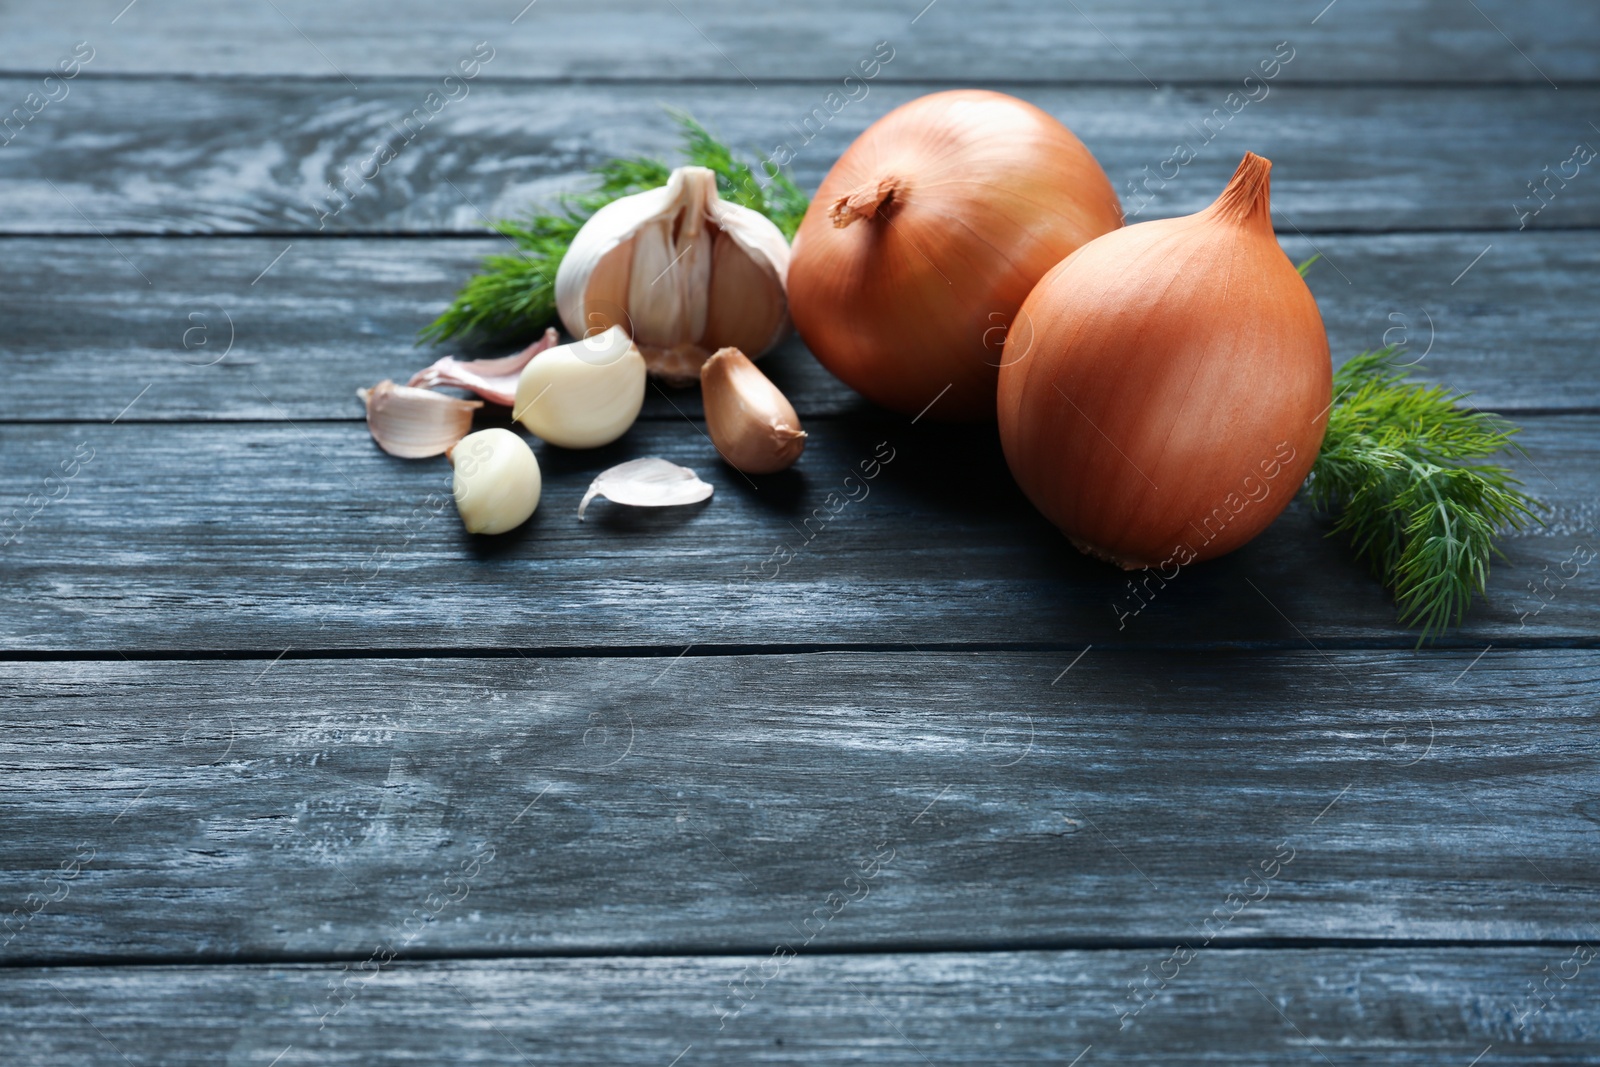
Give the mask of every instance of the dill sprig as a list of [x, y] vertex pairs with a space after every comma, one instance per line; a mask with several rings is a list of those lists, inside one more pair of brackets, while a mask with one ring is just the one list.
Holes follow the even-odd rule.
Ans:
[[1462, 620], [1474, 595], [1485, 592], [1491, 555], [1500, 555], [1495, 541], [1502, 532], [1540, 522], [1535, 512], [1544, 506], [1515, 488], [1521, 484], [1506, 467], [1480, 461], [1510, 448], [1517, 428], [1500, 416], [1461, 406], [1465, 395], [1408, 380], [1408, 372], [1389, 363], [1393, 346], [1356, 356], [1337, 371], [1326, 437], [1308, 483], [1309, 500], [1315, 509], [1338, 515], [1332, 533], [1348, 535], [1356, 552], [1395, 595], [1402, 624], [1420, 627], [1419, 645]]
[[[600, 208], [619, 198], [665, 185], [672, 170], [666, 162], [644, 157], [609, 160], [594, 169], [597, 185], [590, 191], [562, 196], [551, 211], [534, 210], [521, 218], [495, 221], [491, 228], [516, 244], [517, 254], [500, 253], [486, 257], [479, 272], [467, 281], [444, 313], [421, 331], [421, 340], [437, 343], [467, 334], [483, 341], [537, 333], [555, 319], [554, 283], [560, 262], [581, 226]], [[668, 109], [681, 130], [685, 162], [715, 171], [721, 196], [766, 215], [792, 240], [809, 202], [785, 171], [770, 172], [767, 185], [757, 181], [751, 168], [684, 110]]]
[[680, 126], [684, 137], [684, 152], [689, 164], [705, 167], [717, 173], [719, 196], [761, 213], [773, 221], [788, 239], [792, 240], [809, 205], [809, 200], [785, 171], [778, 169], [768, 172], [769, 184], [761, 185], [748, 165], [734, 157], [730, 149], [718, 140], [687, 112], [680, 109], [669, 109], [669, 113]]

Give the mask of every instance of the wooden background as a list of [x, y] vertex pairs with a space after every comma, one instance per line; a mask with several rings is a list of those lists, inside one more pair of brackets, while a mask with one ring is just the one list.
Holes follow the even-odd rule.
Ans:
[[[7, 540], [0, 555], [0, 1004], [7, 1064], [816, 1063], [1600, 1064], [1600, 836], [1596, 488], [1600, 481], [1600, 381], [1595, 372], [1600, 163], [1551, 185], [1536, 216], [1529, 188], [1600, 135], [1600, 8], [1572, 0], [1199, 2], [574, 0], [353, 3], [80, 0], [0, 10], [0, 112], [21, 106], [81, 40], [94, 57], [0, 148], [0, 448]], [[893, 105], [944, 86], [991, 85], [1036, 101], [1078, 131], [1124, 193], [1285, 41], [1295, 58], [1139, 216], [1186, 213], [1211, 200], [1246, 148], [1273, 158], [1276, 222], [1290, 256], [1324, 255], [1311, 277], [1338, 358], [1402, 340], [1421, 368], [1526, 426], [1517, 471], [1552, 508], [1547, 528], [1512, 538], [1467, 626], [1419, 652], [1384, 592], [1299, 504], [1237, 555], [1187, 571], [1134, 616], [1122, 575], [1074, 554], [1011, 487], [990, 428], [951, 430], [877, 413], [825, 374], [797, 340], [766, 362], [813, 434], [797, 470], [751, 483], [716, 461], [691, 393], [657, 393], [628, 437], [593, 454], [539, 448], [546, 497], [530, 525], [494, 542], [468, 541], [447, 501], [447, 464], [394, 460], [371, 446], [353, 390], [431, 361], [412, 341], [496, 240], [482, 222], [541, 201], [611, 154], [673, 151], [663, 104], [686, 107], [737, 146], [766, 152], [882, 40], [895, 58], [794, 160], [808, 191], [853, 137]], [[574, 510], [593, 472], [650, 453], [693, 466], [718, 487], [709, 505], [659, 514]], [[321, 229], [311, 202], [343, 166], [359, 164], [480, 40], [495, 50], [479, 78]], [[870, 491], [809, 537], [800, 524], [883, 441], [895, 454]]]

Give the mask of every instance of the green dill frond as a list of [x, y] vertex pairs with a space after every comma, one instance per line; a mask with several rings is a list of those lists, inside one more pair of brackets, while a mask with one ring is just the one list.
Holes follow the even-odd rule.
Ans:
[[486, 257], [479, 273], [469, 279], [446, 310], [420, 333], [422, 341], [440, 342], [452, 337], [469, 334], [487, 338], [506, 337], [531, 328], [529, 324], [549, 321], [554, 311], [554, 279], [559, 260], [504, 254]]
[[1520, 484], [1504, 466], [1477, 462], [1507, 449], [1518, 429], [1502, 417], [1460, 406], [1465, 395], [1407, 380], [1407, 372], [1388, 363], [1394, 347], [1359, 354], [1336, 372], [1327, 433], [1307, 487], [1312, 507], [1338, 516], [1332, 532], [1348, 536], [1356, 552], [1394, 592], [1403, 624], [1420, 627], [1419, 644], [1460, 623], [1474, 595], [1485, 592], [1491, 555], [1499, 554], [1495, 541], [1504, 531], [1538, 523], [1539, 502], [1517, 490]]
[[[590, 212], [615, 199], [665, 185], [670, 175], [670, 169], [664, 162], [644, 157], [622, 159], [612, 159], [594, 169], [600, 180]], [[588, 198], [581, 194], [575, 197], [569, 197], [567, 202], [585, 202]]]
[[1306, 276], [1313, 265], [1322, 258], [1321, 253], [1317, 253], [1298, 264], [1296, 269], [1302, 278]]
[[[555, 320], [554, 282], [561, 261], [581, 226], [599, 209], [614, 200], [665, 185], [672, 169], [665, 162], [645, 157], [611, 159], [594, 168], [595, 187], [590, 190], [560, 197], [552, 210], [531, 212], [522, 218], [495, 221], [491, 228], [514, 242], [518, 255], [491, 254], [441, 315], [420, 332], [420, 342], [440, 342], [466, 334], [485, 341], [533, 335]], [[717, 173], [720, 196], [765, 214], [791, 240], [809, 202], [786, 173], [779, 171], [762, 187], [751, 170], [686, 111], [668, 109], [682, 130], [684, 153], [690, 164], [704, 166]]]
[[763, 213], [776, 224], [785, 237], [792, 242], [809, 207], [810, 200], [786, 171], [780, 170], [773, 175], [766, 191], [767, 206]]

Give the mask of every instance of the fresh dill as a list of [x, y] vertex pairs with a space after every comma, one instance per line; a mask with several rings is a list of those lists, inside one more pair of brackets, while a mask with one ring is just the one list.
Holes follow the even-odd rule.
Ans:
[[1517, 428], [1502, 417], [1461, 405], [1466, 395], [1408, 380], [1408, 372], [1391, 364], [1394, 346], [1356, 356], [1337, 370], [1326, 436], [1308, 482], [1308, 499], [1315, 509], [1336, 516], [1332, 533], [1348, 535], [1356, 552], [1395, 595], [1402, 624], [1420, 628], [1419, 645], [1461, 622], [1474, 595], [1485, 592], [1491, 556], [1500, 555], [1495, 542], [1502, 533], [1540, 522], [1536, 512], [1544, 506], [1523, 493], [1509, 468], [1482, 461], [1511, 447]]
[[[562, 196], [552, 210], [531, 212], [522, 218], [496, 221], [491, 227], [516, 245], [517, 253], [490, 254], [441, 315], [421, 331], [421, 341], [437, 343], [460, 336], [486, 341], [535, 334], [555, 320], [554, 284], [560, 262], [580, 228], [599, 209], [614, 200], [666, 184], [672, 168], [660, 160], [638, 157], [610, 160], [594, 169], [595, 187], [590, 191]], [[784, 171], [769, 172], [765, 186], [756, 180], [753, 170], [687, 112], [672, 109], [669, 113], [680, 128], [685, 162], [715, 171], [721, 196], [765, 215], [791, 240], [808, 205], [807, 198]]]

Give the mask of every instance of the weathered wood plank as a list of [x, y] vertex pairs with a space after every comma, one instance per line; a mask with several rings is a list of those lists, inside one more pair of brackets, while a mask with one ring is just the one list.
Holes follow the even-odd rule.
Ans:
[[[643, 422], [612, 447], [580, 453], [538, 446], [545, 477], [541, 510], [525, 528], [495, 540], [468, 539], [452, 511], [447, 461], [402, 461], [378, 452], [361, 423], [0, 426], [0, 470], [13, 508], [0, 602], [0, 648], [16, 651], [335, 648], [555, 648], [632, 646], [994, 643], [1077, 649], [1088, 643], [1348, 643], [1410, 646], [1415, 634], [1395, 626], [1391, 599], [1299, 503], [1241, 552], [1147, 584], [1137, 598], [1124, 573], [1078, 554], [1028, 506], [1006, 473], [992, 429], [858, 418], [814, 421], [809, 449], [795, 470], [755, 483], [722, 466], [697, 423]], [[1509, 461], [1555, 510], [1549, 528], [1509, 538], [1491, 577], [1490, 597], [1449, 640], [1481, 648], [1486, 642], [1588, 642], [1596, 639], [1595, 508], [1600, 416], [1562, 416], [1527, 419], [1526, 456]], [[718, 489], [709, 503], [659, 512], [598, 504], [587, 523], [576, 521], [576, 504], [594, 474], [620, 460], [656, 454], [701, 470]]]
[[[97, 238], [17, 238], [0, 241], [0, 288], [10, 295], [9, 327], [0, 344], [6, 363], [6, 388], [0, 395], [0, 421], [31, 419], [111, 420], [147, 385], [151, 388], [125, 417], [138, 420], [358, 419], [362, 411], [353, 391], [387, 377], [399, 380], [453, 348], [415, 348], [416, 331], [437, 313], [492, 244], [459, 240], [117, 239], [117, 245], [150, 282]], [[1600, 407], [1600, 382], [1592, 372], [1593, 342], [1600, 319], [1590, 294], [1600, 266], [1600, 245], [1590, 233], [1464, 234], [1369, 236], [1284, 237], [1284, 248], [1298, 261], [1319, 248], [1328, 258], [1310, 273], [1337, 360], [1391, 342], [1409, 341], [1412, 358], [1426, 357], [1417, 372], [1474, 394], [1474, 403], [1493, 409]], [[865, 404], [793, 341], [762, 364], [806, 417], [866, 411]], [[646, 419], [701, 414], [697, 389], [649, 394]]]
[[760, 951], [798, 937], [820, 948], [1059, 946], [1273, 938], [1554, 939], [1595, 936], [1600, 874], [1596, 859], [1600, 652], [1588, 651], [1193, 653], [1095, 649], [1075, 653], [844, 654], [653, 657], [50, 663], [0, 664], [4, 913], [11, 916], [0, 958], [45, 962], [133, 955], [177, 961], [359, 956], [422, 908], [404, 947], [444, 955], [466, 952]]
[[743, 88], [783, 78], [839, 79], [881, 39], [893, 42], [898, 55], [886, 78], [947, 77], [953, 69], [969, 79], [1093, 79], [1135, 83], [1242, 78], [1285, 37], [1305, 51], [1294, 77], [1321, 80], [1459, 80], [1546, 83], [1600, 76], [1600, 20], [1591, 6], [1572, 0], [1479, 0], [1477, 6], [1414, 0], [1344, 0], [1329, 11], [1319, 2], [1156, 3], [1133, 6], [1100, 0], [1061, 5], [1042, 0], [1001, 0], [980, 5], [822, 0], [802, 5], [711, 0], [590, 2], [547, 0], [534, 5], [473, 0], [443, 8], [423, 0], [329, 4], [298, 0], [228, 8], [226, 19], [201, 0], [143, 5], [116, 18], [119, 6], [80, 1], [51, 5], [48, 21], [29, 8], [6, 11], [0, 21], [7, 69], [46, 70], [81, 37], [98, 46], [91, 71], [218, 76], [281, 74], [337, 79], [444, 73], [480, 39], [497, 49], [492, 75], [536, 79], [708, 78]]
[[[1471, 1062], [1572, 1067], [1599, 1063], [1600, 1013], [1591, 994], [1594, 944], [1476, 950], [1220, 952], [1205, 955], [1119, 1032], [1128, 984], [1162, 961], [1161, 951], [799, 956], [780, 965], [757, 957], [566, 959], [392, 964], [375, 978], [326, 965], [208, 968], [25, 970], [8, 975], [4, 1007], [10, 1062], [27, 1067], [83, 1062], [183, 1065], [244, 1064], [434, 1064], [445, 1047], [451, 1062], [483, 1067], [539, 1064], [1070, 1064], [1192, 1064], [1377, 1063], [1423, 1067]], [[1546, 1006], [1527, 991], [1548, 969], [1576, 974]], [[718, 1028], [731, 986], [748, 990], [745, 1010]]]
[[[661, 105], [686, 106], [731, 143], [763, 157], [788, 144], [798, 182], [810, 191], [860, 130], [899, 103], [948, 84], [880, 85], [836, 114], [810, 115], [826, 99], [826, 85], [773, 85], [756, 92], [682, 84], [529, 86], [477, 83], [433, 117], [413, 115], [436, 84], [428, 81], [374, 83], [359, 92], [340, 82], [83, 79], [16, 133], [0, 154], [0, 192], [8, 206], [0, 230], [26, 233], [483, 232], [484, 216], [512, 215], [582, 183], [590, 166], [616, 155], [675, 153], [678, 138]], [[1258, 102], [1229, 104], [1229, 85], [1175, 89], [1011, 87], [1070, 125], [1101, 160], [1131, 215], [1144, 219], [1196, 211], [1214, 198], [1247, 148], [1274, 159], [1274, 201], [1283, 231], [1347, 230], [1569, 227], [1600, 225], [1600, 185], [1572, 155], [1575, 143], [1600, 143], [1589, 121], [1600, 109], [1600, 90], [1582, 87], [1414, 88], [1298, 87], [1276, 81], [1253, 90]], [[27, 78], [0, 79], [0, 98], [21, 99], [38, 86]], [[1551, 174], [1543, 210], [1527, 185], [1544, 179]], [[1181, 142], [1196, 154], [1180, 167], [1174, 150]]]

